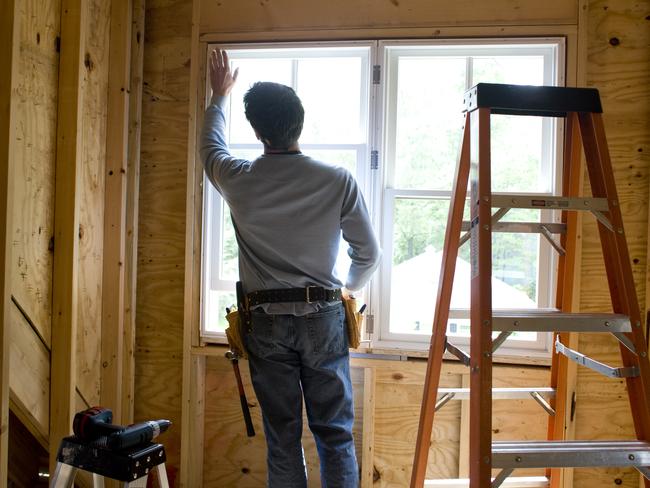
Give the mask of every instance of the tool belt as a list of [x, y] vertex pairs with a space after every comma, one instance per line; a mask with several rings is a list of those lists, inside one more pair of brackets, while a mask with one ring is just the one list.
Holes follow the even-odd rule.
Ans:
[[345, 312], [349, 348], [355, 348], [359, 347], [361, 339], [361, 331], [363, 316], [358, 310], [356, 300], [354, 297], [342, 297]]
[[231, 350], [240, 357], [247, 359], [247, 354], [242, 337], [242, 328], [250, 322], [250, 307], [264, 303], [297, 302], [313, 303], [319, 301], [335, 301], [342, 300], [345, 312], [347, 335], [350, 348], [356, 348], [360, 345], [362, 320], [363, 316], [358, 312], [356, 299], [352, 297], [344, 298], [340, 289], [329, 289], [313, 286], [302, 288], [276, 289], [255, 291], [246, 295], [246, 300], [242, 300], [242, 296], [238, 296], [239, 308], [231, 310], [226, 316], [229, 326], [225, 331]]
[[255, 291], [247, 294], [248, 307], [251, 307], [266, 303], [293, 302], [300, 302], [311, 303], [321, 301], [333, 302], [341, 300], [342, 294], [340, 289], [328, 289], [318, 286], [308, 286], [303, 288], [270, 289]]

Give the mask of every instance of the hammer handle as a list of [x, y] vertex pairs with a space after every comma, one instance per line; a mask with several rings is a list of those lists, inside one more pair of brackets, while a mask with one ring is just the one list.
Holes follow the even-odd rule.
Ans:
[[233, 365], [233, 369], [236, 377], [241, 406], [244, 419], [248, 436], [251, 437], [255, 436], [255, 432], [250, 414], [250, 412], [243, 385], [240, 372], [238, 365], [238, 360], [234, 359], [235, 360], [231, 360]]

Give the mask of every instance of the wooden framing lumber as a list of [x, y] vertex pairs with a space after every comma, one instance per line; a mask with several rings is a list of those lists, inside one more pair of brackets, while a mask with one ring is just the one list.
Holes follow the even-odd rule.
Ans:
[[122, 381], [122, 417], [124, 422], [132, 424], [134, 415], [135, 351], [135, 332], [137, 269], [137, 243], [140, 153], [140, 140], [141, 136], [144, 45], [145, 13], [145, 0], [133, 0], [132, 11], [130, 84], [127, 172], [126, 232], [124, 270], [124, 327]]
[[100, 400], [101, 404], [112, 409], [114, 422], [123, 424], [122, 405], [124, 310], [125, 297], [124, 268], [126, 232], [127, 172], [131, 38], [131, 22], [132, 8], [130, 0], [113, 0], [111, 4], [108, 91], [104, 209], [104, 241], [103, 250], [101, 351], [102, 359]]
[[360, 484], [362, 488], [372, 488], [374, 483], [374, 447], [375, 439], [374, 435], [375, 423], [376, 374], [375, 369], [367, 366], [364, 370], [363, 392], [362, 439], [361, 472], [361, 480]]
[[11, 239], [13, 228], [12, 219], [13, 215], [14, 141], [13, 127], [15, 106], [12, 100], [15, 89], [19, 46], [19, 0], [5, 0], [0, 5], [0, 210], [0, 258], [2, 262], [2, 269], [0, 273], [0, 477], [0, 488], [7, 487], [9, 422], [9, 371], [11, 290], [11, 256], [12, 244]]
[[200, 59], [203, 44], [199, 42], [199, 31], [201, 4], [200, 0], [192, 0], [191, 58], [189, 92], [189, 111], [187, 161], [187, 178], [185, 252], [185, 280], [184, 289], [185, 305], [184, 310], [182, 380], [181, 393], [182, 399], [181, 424], [181, 448], [180, 485], [184, 487], [203, 486], [203, 466], [205, 374], [205, 357], [192, 355], [192, 347], [199, 344], [199, 321], [200, 267], [195, 269], [195, 259], [199, 257], [194, 253], [196, 245], [200, 250], [200, 211], [195, 211], [202, 205], [201, 192], [195, 192], [196, 178], [202, 178], [202, 164], [196, 164], [197, 121], [200, 117], [202, 104], [199, 97], [203, 84], [199, 79], [202, 63]]
[[78, 198], [81, 167], [81, 138], [82, 102], [84, 93], [83, 72], [86, 32], [87, 0], [62, 0], [61, 19], [61, 46], [59, 80], [55, 202], [52, 337], [51, 365], [50, 434], [50, 472], [54, 470], [58, 446], [62, 438], [70, 433], [75, 404], [76, 374], [76, 339], [78, 306], [79, 216], [80, 203]]
[[[577, 364], [571, 361], [565, 361], [557, 371], [557, 376], [552, 370], [551, 385], [555, 381], [562, 385], [561, 390], [557, 392], [554, 404], [557, 412], [554, 426], [555, 432], [551, 433], [551, 420], [549, 419], [549, 438], [570, 440], [575, 438], [575, 425], [574, 404], [576, 396], [578, 371]], [[578, 312], [580, 301], [580, 286], [582, 250], [582, 212], [571, 212], [566, 217], [569, 228], [564, 247], [572, 256], [573, 263], [566, 262], [564, 275], [565, 283], [562, 301], [556, 300], [557, 306], [564, 311]], [[588, 0], [578, 0], [578, 26], [574, 62], [568, 62], [566, 66], [573, 66], [575, 71], [567, 73], [566, 82], [567, 86], [586, 86], [588, 30]], [[564, 165], [568, 164], [579, 173], [572, 178], [574, 186], [565, 187], [566, 195], [583, 195], [584, 167], [582, 157], [578, 121], [574, 119], [571, 123], [574, 127], [565, 126], [565, 142], [570, 136], [573, 142], [571, 148], [564, 147]], [[550, 470], [550, 488], [572, 488], [574, 484], [574, 468]], [[561, 338], [564, 344], [573, 349], [578, 349], [579, 335], [575, 333]], [[563, 184], [570, 177], [566, 173], [563, 177]], [[566, 279], [571, 280], [571, 287], [567, 286]], [[563, 431], [558, 430], [563, 427]]]

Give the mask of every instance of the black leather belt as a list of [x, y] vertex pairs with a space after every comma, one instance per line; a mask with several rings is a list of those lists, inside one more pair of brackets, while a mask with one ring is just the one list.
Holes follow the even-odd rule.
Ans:
[[328, 289], [318, 286], [309, 286], [304, 288], [271, 289], [255, 291], [247, 294], [248, 306], [250, 307], [265, 303], [292, 302], [302, 302], [311, 303], [321, 301], [325, 301], [329, 302], [336, 301], [340, 301], [342, 296], [340, 289]]

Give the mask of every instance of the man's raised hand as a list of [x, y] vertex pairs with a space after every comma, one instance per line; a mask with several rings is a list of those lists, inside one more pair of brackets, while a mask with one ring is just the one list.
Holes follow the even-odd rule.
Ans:
[[238, 68], [232, 73], [231, 73], [228, 56], [225, 50], [212, 50], [210, 57], [209, 67], [210, 73], [210, 79], [213, 95], [222, 96], [228, 96], [237, 79], [238, 73]]

